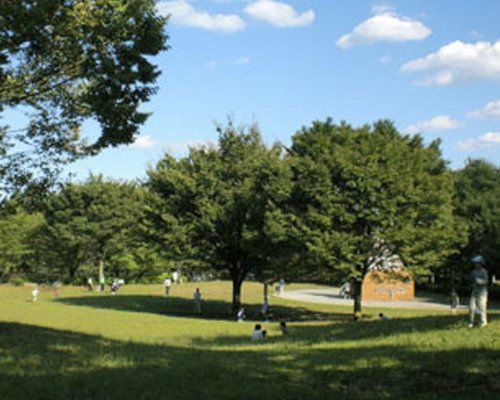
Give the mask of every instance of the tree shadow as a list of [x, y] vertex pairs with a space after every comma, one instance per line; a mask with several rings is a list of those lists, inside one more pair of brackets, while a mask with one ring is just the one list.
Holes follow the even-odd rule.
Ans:
[[[323, 324], [308, 325], [302, 324], [292, 324], [287, 327], [288, 333], [286, 337], [279, 334], [258, 342], [259, 345], [284, 341], [294, 342], [309, 345], [313, 345], [325, 342], [332, 342], [339, 343], [349, 341], [358, 341], [376, 339], [405, 334], [445, 331], [450, 333], [465, 327], [468, 321], [466, 316], [448, 315], [437, 315], [407, 318], [400, 318], [383, 321], [377, 318], [367, 319], [356, 321], [349, 319]], [[194, 343], [205, 346], [240, 346], [248, 344], [250, 335], [248, 336], [221, 336], [214, 339], [197, 338]], [[279, 332], [278, 324], [274, 323], [263, 324], [263, 329], [272, 329]], [[499, 318], [499, 314], [492, 314], [489, 318], [493, 321]]]
[[[165, 297], [150, 295], [138, 295], [121, 294], [114, 296], [107, 295], [101, 296], [68, 297], [57, 300], [63, 304], [132, 312], [149, 313], [175, 317], [201, 318], [215, 320], [234, 320], [235, 318], [231, 311], [231, 303], [223, 301], [211, 300], [202, 301], [202, 315], [196, 315], [193, 301], [185, 298], [177, 297]], [[278, 321], [282, 320], [293, 321], [321, 321], [344, 320], [352, 318], [349, 313], [333, 313], [316, 311], [301, 307], [291, 307], [283, 305], [271, 305], [269, 315], [269, 321]], [[245, 305], [245, 314], [248, 321], [261, 321], [260, 305]]]
[[500, 351], [486, 348], [421, 351], [403, 345], [376, 345], [326, 349], [305, 347], [292, 351], [285, 345], [270, 348], [249, 346], [245, 349], [213, 349], [201, 347], [180, 347], [115, 341], [101, 337], [14, 323], [0, 323], [0, 348], [2, 352], [0, 360], [0, 396], [2, 400], [44, 399], [59, 400], [86, 400], [94, 398], [110, 400], [137, 399], [264, 399], [398, 399], [402, 398], [423, 399], [493, 399], [500, 388], [498, 369], [500, 362]]

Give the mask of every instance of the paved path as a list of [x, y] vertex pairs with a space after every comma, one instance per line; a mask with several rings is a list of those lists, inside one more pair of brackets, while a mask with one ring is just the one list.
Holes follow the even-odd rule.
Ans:
[[[322, 289], [307, 289], [288, 291], [279, 296], [281, 298], [306, 302], [323, 303], [328, 304], [353, 306], [353, 299], [344, 299], [339, 295], [340, 288], [334, 288]], [[390, 302], [386, 301], [363, 301], [363, 307], [392, 308], [421, 309], [450, 309], [450, 304], [433, 297], [418, 296], [414, 301], [394, 301]], [[466, 305], [461, 305], [459, 309], [465, 309]]]

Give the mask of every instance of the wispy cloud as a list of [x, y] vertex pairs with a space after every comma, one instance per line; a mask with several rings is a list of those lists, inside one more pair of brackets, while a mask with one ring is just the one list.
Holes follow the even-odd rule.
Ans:
[[364, 21], [355, 27], [352, 32], [344, 35], [338, 39], [336, 43], [339, 48], [346, 49], [356, 45], [365, 45], [383, 41], [390, 42], [401, 42], [418, 40], [422, 40], [431, 34], [431, 30], [421, 22], [416, 20], [401, 16], [393, 12], [385, 6], [379, 7], [373, 10], [376, 14], [372, 17]]
[[479, 109], [468, 112], [467, 115], [469, 117], [479, 117], [496, 118], [500, 118], [500, 99], [499, 99], [487, 103], [484, 107]]
[[463, 83], [470, 83], [483, 80], [500, 80], [500, 41], [493, 43], [488, 42], [466, 43], [460, 41], [456, 41], [440, 48], [437, 52], [429, 54], [425, 57], [408, 62], [401, 67], [402, 71], [407, 72], [421, 72], [429, 74], [424, 79], [416, 83], [426, 85], [449, 85]]
[[255, 19], [265, 21], [275, 26], [283, 28], [291, 27], [306, 26], [311, 24], [315, 18], [315, 14], [313, 10], [308, 10], [304, 12], [300, 13], [293, 8], [290, 4], [272, 0], [256, 0], [245, 7], [244, 11], [250, 16]]
[[453, 119], [446, 115], [441, 115], [432, 118], [428, 120], [418, 122], [414, 124], [410, 125], [403, 130], [409, 134], [414, 134], [432, 132], [450, 130], [458, 128], [463, 125], [458, 121]]
[[225, 33], [232, 33], [243, 30], [246, 26], [244, 20], [236, 14], [211, 14], [205, 11], [197, 10], [186, 0], [175, 0], [173, 1], [161, 1], [156, 4], [160, 14], [165, 16], [170, 15], [170, 21], [175, 24], [199, 28], [211, 31], [215, 31]]
[[500, 145], [500, 132], [488, 132], [483, 135], [477, 138], [473, 138], [458, 142], [457, 146], [459, 150], [466, 151], [471, 151]]

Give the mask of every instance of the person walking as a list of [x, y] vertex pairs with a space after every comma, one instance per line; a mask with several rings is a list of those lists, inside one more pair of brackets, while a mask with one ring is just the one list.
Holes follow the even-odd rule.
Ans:
[[196, 314], [201, 315], [201, 302], [202, 296], [199, 288], [196, 288], [196, 290], [193, 297], [194, 299], [194, 310]]
[[480, 319], [480, 327], [484, 327], [487, 326], [487, 308], [488, 286], [488, 271], [484, 268], [485, 260], [481, 255], [477, 255], [471, 258], [471, 262], [474, 267], [470, 273], [470, 279], [472, 283], [472, 290], [469, 305], [469, 328], [474, 327], [476, 309], [479, 309]]

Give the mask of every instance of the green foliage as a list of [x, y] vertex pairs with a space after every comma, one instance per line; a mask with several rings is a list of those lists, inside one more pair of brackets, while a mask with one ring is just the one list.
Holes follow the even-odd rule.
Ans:
[[471, 255], [482, 254], [485, 258], [490, 271], [500, 276], [500, 168], [482, 160], [470, 160], [465, 167], [454, 174], [455, 178], [457, 194], [455, 200], [456, 215], [467, 225], [467, 244], [464, 248], [461, 257], [457, 259], [457, 263], [465, 270], [469, 266]]
[[104, 181], [102, 177], [91, 176], [88, 181], [82, 184], [70, 184], [49, 199], [44, 212], [46, 221], [45, 239], [46, 256], [52, 265], [57, 267], [62, 275], [74, 280], [79, 269], [83, 268], [82, 273], [97, 276], [97, 264], [104, 262], [107, 270], [106, 275], [120, 276], [127, 279], [132, 279], [153, 271], [147, 271], [158, 263], [150, 253], [147, 244], [140, 241], [138, 227], [145, 211], [144, 192], [140, 187], [131, 183], [122, 183], [114, 181]]
[[149, 171], [149, 187], [152, 194], [151, 222], [156, 240], [169, 250], [172, 257], [197, 268], [214, 268], [229, 275], [233, 283], [233, 306], [238, 308], [241, 284], [250, 272], [255, 273], [267, 266], [282, 252], [279, 246], [287, 240], [287, 216], [283, 214], [282, 207], [288, 200], [290, 189], [290, 173], [279, 146], [266, 148], [256, 127], [249, 130], [237, 129], [230, 122], [227, 127], [218, 129], [220, 137], [217, 147], [191, 149], [188, 157], [178, 160], [168, 155]]
[[13, 213], [0, 216], [0, 274], [1, 280], [8, 280], [10, 276], [18, 274], [24, 274], [30, 271], [32, 267], [36, 267], [35, 258], [35, 249], [33, 244], [40, 233], [43, 222], [43, 216], [39, 214], [29, 214], [17, 208]]
[[23, 278], [19, 277], [14, 277], [9, 280], [9, 282], [11, 285], [19, 287], [24, 285], [25, 281]]
[[424, 147], [421, 137], [409, 137], [400, 135], [390, 121], [380, 121], [371, 126], [354, 128], [344, 123], [335, 126], [329, 119], [325, 123], [317, 122], [310, 128], [305, 128], [294, 136], [291, 153], [294, 158], [294, 187], [293, 202], [297, 215], [303, 221], [300, 235], [308, 254], [307, 261], [312, 268], [320, 266], [330, 271], [331, 276], [341, 279], [352, 277], [362, 279], [371, 263], [379, 258], [382, 262], [385, 253], [398, 254], [414, 275], [426, 274], [441, 267], [446, 259], [454, 252], [461, 239], [452, 212], [453, 181], [439, 150], [439, 141]]
[[[19, 109], [25, 112], [29, 119], [28, 127], [20, 129], [0, 128], [0, 182], [2, 191], [12, 191], [33, 183], [46, 184], [51, 182], [62, 164], [84, 155], [97, 152], [104, 147], [131, 142], [148, 115], [139, 110], [139, 106], [150, 99], [156, 89], [154, 85], [159, 72], [149, 59], [165, 49], [166, 36], [163, 30], [166, 21], [156, 13], [155, 0], [67, 0], [63, 1], [5, 0], [0, 3], [0, 99], [0, 110]], [[102, 130], [95, 143], [88, 143], [80, 137], [80, 127], [84, 121], [90, 119], [97, 121]]]

